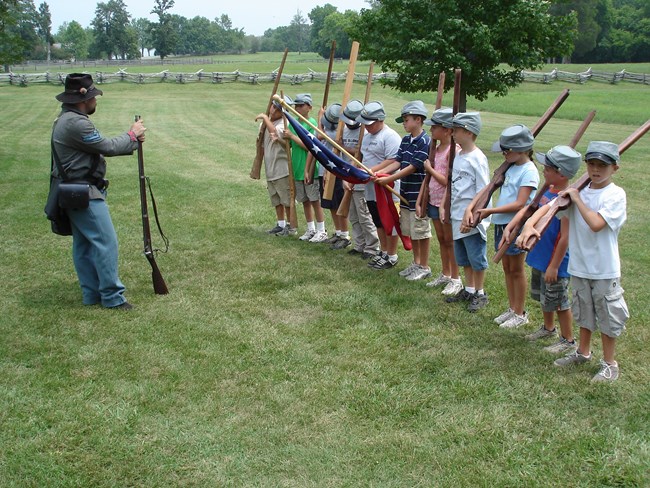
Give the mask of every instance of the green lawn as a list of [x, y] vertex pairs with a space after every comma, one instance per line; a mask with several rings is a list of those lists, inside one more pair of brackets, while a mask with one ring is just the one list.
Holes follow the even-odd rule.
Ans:
[[[5, 120], [0, 148], [1, 273], [0, 364], [0, 486], [540, 486], [648, 486], [650, 482], [650, 363], [646, 275], [650, 267], [646, 213], [648, 135], [625, 154], [615, 181], [628, 191], [628, 220], [620, 235], [624, 287], [632, 318], [617, 347], [622, 379], [611, 385], [591, 385], [596, 363], [565, 371], [552, 366], [553, 357], [521, 338], [541, 322], [539, 308], [530, 301], [531, 324], [526, 330], [502, 331], [491, 320], [506, 307], [502, 269], [493, 264], [486, 275], [490, 306], [472, 316], [420, 283], [406, 283], [395, 271], [375, 272], [357, 258], [313, 244], [267, 236], [275, 218], [263, 182], [248, 179], [257, 131], [254, 115], [265, 109], [271, 85], [141, 84], [106, 84], [93, 119], [106, 136], [127, 129], [135, 113], [142, 114], [148, 130], [144, 156], [165, 231], [172, 241], [170, 251], [156, 259], [171, 291], [166, 297], [153, 295], [149, 264], [143, 258], [136, 155], [109, 160], [110, 206], [120, 241], [120, 270], [134, 311], [123, 313], [82, 306], [71, 258], [70, 239], [52, 235], [42, 212], [48, 184], [50, 126], [58, 111], [57, 86], [0, 87], [0, 102]], [[605, 139], [620, 142], [648, 117], [649, 87], [589, 84], [572, 88], [569, 100], [538, 138], [537, 150], [568, 142], [587, 111], [595, 109], [599, 114], [577, 149], [583, 151], [588, 140]], [[508, 97], [467, 107], [483, 111], [484, 129], [478, 143], [486, 151], [504, 127], [519, 121], [531, 126], [565, 86], [556, 83], [550, 86], [524, 85]], [[390, 126], [402, 130], [393, 120], [408, 97], [375, 86], [372, 97], [386, 102]], [[288, 95], [309, 90], [319, 102], [323, 85], [281, 86]], [[342, 83], [331, 87], [330, 100], [341, 99]], [[401, 269], [411, 261], [408, 253], [400, 250]], [[364, 86], [357, 84], [353, 96], [363, 98]], [[594, 344], [595, 357], [602, 357], [599, 339]], [[489, 154], [493, 168], [501, 162], [496, 154]], [[432, 264], [438, 265], [438, 251], [432, 246]]]

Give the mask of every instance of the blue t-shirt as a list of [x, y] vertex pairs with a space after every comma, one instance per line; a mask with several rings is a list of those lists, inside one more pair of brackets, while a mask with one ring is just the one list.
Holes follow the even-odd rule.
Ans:
[[400, 194], [410, 203], [407, 205], [401, 202], [400, 207], [414, 211], [419, 192], [426, 175], [424, 167], [424, 162], [428, 157], [430, 139], [424, 130], [421, 134], [414, 138], [409, 134], [403, 137], [398, 152], [396, 159], [400, 164], [400, 170], [404, 169], [410, 166], [415, 166], [415, 172], [400, 179]]
[[[560, 236], [561, 222], [559, 218], [553, 218], [548, 228], [542, 235], [539, 241], [529, 253], [526, 258], [526, 262], [529, 266], [542, 272], [545, 272], [552, 257]], [[569, 252], [567, 251], [558, 269], [558, 277], [563, 278], [569, 277], [568, 268]], [[546, 204], [557, 197], [557, 193], [549, 189], [540, 200], [540, 207]]]
[[[532, 201], [539, 184], [539, 174], [535, 165], [532, 160], [520, 165], [513, 165], [506, 171], [504, 182], [500, 190], [500, 194], [495, 207], [499, 207], [516, 201], [519, 191], [521, 187], [532, 187], [533, 189], [526, 202], [527, 205]], [[509, 223], [517, 212], [510, 213], [494, 213], [492, 216], [492, 223], [496, 225], [505, 225]]]

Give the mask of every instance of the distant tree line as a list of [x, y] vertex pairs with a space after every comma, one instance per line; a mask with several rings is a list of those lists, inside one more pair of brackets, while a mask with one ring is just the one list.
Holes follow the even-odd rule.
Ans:
[[[374, 36], [360, 29], [377, 12], [401, 11], [418, 19], [432, 7], [442, 12], [454, 11], [456, 2], [448, 0], [403, 2], [398, 0], [374, 0], [360, 12], [349, 10], [342, 12], [330, 4], [315, 7], [305, 16], [298, 10], [288, 25], [266, 30], [262, 36], [246, 35], [244, 28], [235, 28], [227, 14], [211, 20], [200, 16], [189, 19], [172, 13], [175, 0], [154, 0], [151, 13], [158, 17], [156, 21], [131, 16], [122, 0], [111, 0], [97, 3], [94, 17], [90, 26], [84, 27], [74, 20], [62, 24], [56, 33], [52, 33], [50, 8], [45, 1], [36, 8], [33, 0], [0, 0], [0, 62], [6, 67], [24, 60], [65, 59], [81, 60], [92, 59], [133, 59], [154, 53], [161, 58], [173, 55], [205, 55], [224, 52], [231, 53], [290, 50], [294, 52], [313, 51], [325, 57], [329, 56], [332, 39], [337, 43], [336, 57], [348, 57], [352, 38], [366, 40], [363, 50]], [[571, 34], [570, 45], [561, 54], [562, 59], [580, 63], [631, 62], [650, 62], [650, 2], [646, 0], [552, 0], [548, 14], [563, 19], [571, 17], [576, 20], [568, 33], [559, 33], [564, 47], [566, 34]], [[513, 1], [499, 1], [467, 3], [468, 16], [486, 9], [491, 10], [485, 19], [498, 17], [514, 20]], [[381, 36], [394, 35], [409, 22], [396, 22], [395, 18], [386, 18], [387, 31], [376, 33]], [[487, 30], [498, 29], [498, 25], [484, 25]], [[527, 2], [537, 7], [541, 0]], [[398, 35], [408, 40], [409, 32]], [[520, 26], [533, 31], [536, 26]], [[448, 38], [437, 42], [453, 41]], [[444, 22], [443, 16], [436, 19]]]

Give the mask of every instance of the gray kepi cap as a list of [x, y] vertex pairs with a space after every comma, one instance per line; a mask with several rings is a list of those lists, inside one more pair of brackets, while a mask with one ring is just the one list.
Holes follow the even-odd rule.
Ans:
[[614, 164], [618, 165], [620, 158], [618, 147], [615, 143], [604, 141], [591, 141], [588, 145], [585, 155], [585, 161], [596, 159], [601, 161], [606, 164]]
[[351, 125], [355, 125], [359, 123], [356, 120], [362, 111], [364, 106], [360, 100], [350, 100], [340, 116], [341, 120], [345, 123]]
[[394, 120], [397, 122], [402, 124], [404, 116], [409, 115], [417, 115], [421, 116], [426, 119], [428, 112], [424, 104], [421, 100], [416, 100], [407, 103], [401, 110], [401, 115]]
[[506, 128], [501, 134], [499, 140], [492, 147], [492, 151], [497, 152], [505, 151], [528, 152], [533, 148], [534, 142], [534, 137], [530, 129], [524, 125], [519, 124]]
[[297, 94], [295, 99], [294, 102], [295, 105], [299, 105], [306, 104], [310, 106], [313, 106], [311, 94], [307, 93], [303, 93], [301, 94]]
[[357, 122], [366, 125], [370, 125], [377, 121], [381, 121], [385, 120], [386, 115], [383, 104], [378, 101], [371, 101], [366, 104], [359, 115], [356, 119]]
[[430, 126], [441, 126], [447, 128], [453, 128], [453, 110], [450, 108], [441, 108], [434, 111], [430, 119], [426, 120], [423, 124]]
[[338, 125], [341, 109], [341, 103], [335, 103], [328, 106], [326, 110], [321, 118], [321, 125], [326, 128], [334, 128]]
[[478, 136], [480, 133], [482, 125], [480, 114], [479, 112], [460, 112], [455, 115], [452, 122], [454, 128], [463, 128], [469, 131]]
[[537, 160], [543, 165], [556, 169], [564, 176], [570, 179], [576, 174], [581, 164], [581, 154], [569, 146], [563, 145], [559, 145], [552, 148], [545, 154], [539, 152], [535, 154]]

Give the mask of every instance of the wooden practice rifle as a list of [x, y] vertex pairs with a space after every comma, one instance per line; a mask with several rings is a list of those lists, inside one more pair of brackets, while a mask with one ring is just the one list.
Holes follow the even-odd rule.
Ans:
[[[144, 249], [144, 253], [152, 269], [152, 276], [153, 286], [155, 294], [162, 295], [168, 294], [168, 289], [155, 260], [150, 228], [146, 190], [148, 179], [145, 175], [144, 169], [143, 150], [143, 143], [138, 139], [138, 162], [139, 184], [143, 230]], [[152, 194], [152, 203], [154, 207], [154, 213], [156, 218], [156, 222], [158, 222], [155, 202]], [[135, 121], [140, 120], [140, 116], [136, 114]], [[167, 244], [167, 239], [161, 231], [163, 238]]]
[[[420, 189], [416, 203], [416, 214], [422, 218], [426, 217], [427, 208], [429, 200], [429, 187], [431, 176], [427, 171]], [[440, 109], [442, 105], [442, 100], [444, 92], [444, 87], [446, 74], [443, 70], [439, 75], [436, 101], [434, 111]], [[428, 159], [433, 168], [435, 164], [436, 144], [437, 141], [432, 138], [430, 143]]]
[[[546, 182], [537, 192], [532, 202], [526, 206], [516, 214], [508, 225], [509, 235], [516, 237], [525, 223], [536, 211], [539, 208], [541, 200], [550, 187]], [[596, 114], [596, 111], [591, 111], [587, 116], [578, 129], [568, 145], [570, 147], [575, 148], [578, 143]], [[493, 263], [499, 263], [505, 253], [509, 247], [511, 243], [502, 240], [500, 246], [493, 259]]]
[[[565, 195], [557, 197], [547, 205], [548, 209], [544, 215], [537, 219], [534, 224], [534, 228], [541, 236], [549, 226], [552, 220], [556, 215], [560, 211], [568, 208], [571, 203], [571, 199]], [[650, 119], [629, 136], [618, 146], [619, 154], [623, 154], [626, 150], [639, 140], [642, 136], [650, 130]], [[590, 182], [588, 173], [585, 173], [575, 182], [569, 187], [574, 188], [580, 191], [586, 187]], [[532, 235], [521, 247], [526, 250], [532, 249], [539, 240], [536, 236]]]
[[[283, 143], [287, 157], [289, 178], [290, 201], [289, 214], [288, 216], [289, 224], [288, 224], [291, 229], [296, 229], [298, 225], [296, 206], [296, 197], [295, 199], [296, 191], [295, 180], [293, 175], [292, 154], [290, 141], [287, 138], [283, 139]], [[283, 122], [283, 126], [286, 130], [288, 127], [288, 122], [283, 110], [282, 114]], [[281, 90], [281, 96], [284, 100], [284, 95]], [[282, 110], [281, 105], [277, 110]]]
[[[452, 135], [449, 155], [449, 159], [446, 190], [441, 204], [444, 216], [443, 223], [451, 223], [451, 208], [452, 186], [452, 180], [453, 166], [456, 150], [456, 145], [454, 137]], [[462, 70], [458, 68], [454, 70], [454, 90], [452, 112], [454, 116], [458, 113], [460, 106], [461, 84]]]
[[[506, 171], [514, 164], [504, 161], [494, 172], [491, 181], [478, 193], [473, 202], [473, 206], [472, 227], [476, 227], [482, 219], [481, 215], [478, 211], [486, 208], [495, 190], [501, 187], [504, 183]], [[534, 137], [536, 137], [568, 97], [570, 93], [569, 89], [565, 89], [547, 110], [531, 130]]]
[[[256, 154], [250, 174], [250, 178], [255, 179], [260, 179], [262, 165], [264, 157], [264, 132], [266, 129], [265, 124], [262, 123], [256, 141]], [[273, 91], [267, 107], [266, 113], [267, 117], [270, 113], [273, 97], [277, 92], [288, 53], [288, 48], [285, 48], [282, 60], [274, 81]]]

